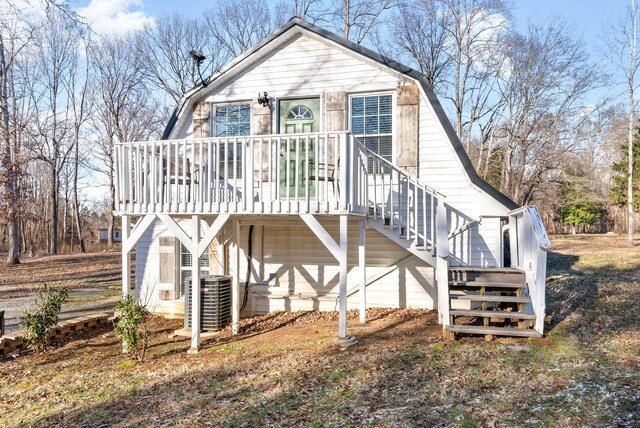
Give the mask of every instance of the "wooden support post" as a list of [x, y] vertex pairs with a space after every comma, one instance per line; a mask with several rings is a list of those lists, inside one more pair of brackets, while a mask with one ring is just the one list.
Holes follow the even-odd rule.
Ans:
[[339, 339], [346, 339], [347, 335], [347, 279], [348, 267], [347, 263], [348, 237], [348, 215], [340, 215], [340, 242], [339, 279]]
[[[348, 262], [348, 224], [349, 216], [345, 214], [340, 215], [340, 246], [335, 242], [331, 236], [318, 221], [315, 217], [309, 214], [300, 214], [301, 219], [305, 222], [323, 244], [339, 263], [339, 301], [338, 305], [339, 311], [339, 335], [337, 342], [340, 346], [345, 347], [351, 346], [357, 343], [356, 338], [347, 336], [347, 284]], [[362, 286], [366, 285], [363, 271], [363, 277]]]
[[366, 323], [366, 272], [365, 249], [365, 237], [366, 219], [360, 222], [359, 233], [359, 245], [358, 249], [359, 259], [360, 286], [359, 295], [360, 293], [359, 308], [359, 322], [362, 324]]
[[192, 267], [191, 278], [192, 282], [191, 293], [191, 308], [192, 312], [191, 327], [191, 345], [190, 352], [198, 352], [199, 348], [200, 332], [201, 326], [200, 322], [201, 316], [201, 304], [200, 267], [198, 253], [198, 246], [200, 239], [201, 226], [199, 215], [192, 215], [192, 231], [191, 244], [189, 248], [192, 260]]
[[232, 299], [232, 332], [234, 335], [239, 333], [239, 276], [240, 254], [240, 224], [237, 218], [233, 218], [233, 240], [235, 249], [233, 257], [233, 270]]
[[122, 257], [122, 294], [123, 298], [127, 297], [130, 293], [131, 287], [131, 259], [130, 252], [127, 248], [129, 241], [129, 231], [130, 233], [129, 219], [129, 215], [122, 215], [121, 220], [121, 235]]

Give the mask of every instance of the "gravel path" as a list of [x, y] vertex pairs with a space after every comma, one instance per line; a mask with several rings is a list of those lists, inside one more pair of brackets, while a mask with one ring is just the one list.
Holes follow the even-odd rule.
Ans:
[[[63, 305], [60, 317], [61, 320], [69, 319], [96, 313], [109, 312], [113, 312], [116, 304], [120, 298], [119, 291], [115, 290], [111, 293], [105, 294], [105, 289], [99, 288], [70, 289], [70, 296], [71, 304]], [[31, 308], [35, 301], [35, 296], [29, 296], [0, 300], [0, 311], [5, 311], [5, 333], [19, 329], [19, 317], [21, 317], [25, 309]], [[95, 301], [84, 303], [77, 303], [73, 301], [91, 300], [95, 298]]]

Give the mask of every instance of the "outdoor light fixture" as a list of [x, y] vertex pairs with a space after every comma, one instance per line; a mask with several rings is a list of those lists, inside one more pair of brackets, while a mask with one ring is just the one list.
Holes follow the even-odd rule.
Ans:
[[270, 105], [271, 97], [269, 97], [267, 92], [265, 91], [263, 94], [263, 95], [258, 94], [258, 104], [262, 105], [263, 107], [267, 107]]
[[196, 64], [202, 85], [205, 86], [208, 84], [208, 78], [207, 80], [203, 79], [200, 68], [200, 66], [206, 58], [201, 51], [194, 49], [192, 49], [189, 53]]

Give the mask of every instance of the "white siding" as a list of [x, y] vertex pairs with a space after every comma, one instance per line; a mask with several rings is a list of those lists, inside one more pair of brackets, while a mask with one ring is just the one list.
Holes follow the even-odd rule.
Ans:
[[450, 265], [455, 266], [464, 265], [486, 267], [496, 267], [500, 266], [501, 239], [500, 234], [500, 219], [493, 217], [483, 217], [480, 223], [476, 223], [466, 229], [462, 232], [457, 234], [449, 240], [451, 254]]
[[167, 228], [156, 218], [144, 233], [136, 244], [135, 261], [136, 270], [135, 277], [136, 296], [138, 296], [141, 303], [147, 306], [148, 310], [155, 311], [160, 303], [159, 296], [159, 237], [167, 234]]
[[[261, 313], [273, 310], [301, 310], [306, 309], [335, 310], [338, 292], [339, 267], [337, 262], [309, 228], [301, 222], [291, 226], [265, 226], [259, 241], [264, 249], [264, 271], [262, 276], [253, 275], [250, 288], [251, 301], [255, 302], [254, 313]], [[394, 307], [433, 308], [436, 295], [433, 269], [374, 230], [366, 230], [366, 248], [367, 278], [371, 278], [402, 261], [399, 267], [367, 287], [367, 303], [369, 307]], [[350, 222], [348, 257], [349, 268], [347, 289], [352, 293], [348, 301], [350, 308], [356, 308], [358, 303], [359, 270], [357, 265], [358, 253], [358, 222]], [[335, 240], [339, 241], [338, 219], [325, 219], [322, 223]], [[241, 282], [246, 276], [246, 259], [243, 255], [241, 259]], [[246, 248], [248, 227], [242, 227], [242, 250]], [[271, 277], [275, 278], [267, 286], [262, 284]]]
[[[156, 218], [143, 234], [136, 245], [135, 264], [136, 268], [135, 273], [136, 295], [139, 299], [140, 303], [145, 305], [151, 312], [172, 312], [175, 305], [170, 301], [160, 299], [160, 289], [173, 290], [175, 285], [170, 283], [159, 283], [160, 271], [160, 236], [171, 236], [170, 232], [162, 222]], [[175, 219], [184, 230], [190, 230], [190, 220], [186, 219]]]
[[[277, 310], [336, 310], [335, 302], [338, 296], [339, 267], [337, 262], [303, 222], [299, 220], [288, 225], [255, 226], [253, 234], [252, 262], [248, 306], [243, 313], [262, 313]], [[367, 245], [367, 278], [371, 278], [401, 261], [398, 268], [367, 286], [368, 307], [403, 307], [432, 309], [436, 300], [434, 269], [373, 230], [366, 230]], [[158, 281], [159, 263], [159, 236], [169, 234], [163, 224], [156, 219], [139, 241], [136, 251], [136, 284], [140, 284], [140, 300], [153, 311], [163, 311], [163, 307], [171, 304], [159, 299]], [[358, 304], [359, 275], [357, 263], [358, 255], [358, 222], [352, 221], [350, 225], [348, 256], [349, 260], [348, 289], [350, 293], [349, 308], [356, 308]], [[238, 275], [241, 283], [246, 282], [249, 225], [243, 225], [241, 229], [240, 246], [241, 251], [239, 272], [230, 271], [230, 275]], [[338, 219], [326, 217], [321, 221], [335, 240], [339, 241]], [[189, 219], [183, 219], [179, 221], [184, 230], [189, 230]], [[222, 232], [226, 237], [232, 232], [230, 223]], [[230, 248], [230, 266], [234, 266], [233, 260], [234, 250]]]
[[[313, 96], [332, 91], [345, 91], [351, 93], [374, 91], [395, 91], [401, 78], [397, 73], [393, 73], [363, 61], [347, 51], [326, 43], [309, 35], [302, 35], [287, 42], [278, 50], [253, 64], [221, 88], [214, 87], [205, 100], [211, 102], [224, 102], [254, 99], [260, 93], [267, 91], [271, 97], [279, 98]], [[179, 129], [178, 138], [187, 138], [191, 136], [190, 119]]]
[[[366, 92], [395, 92], [398, 84], [411, 79], [348, 50], [332, 42], [302, 30], [297, 30], [298, 34], [293, 37], [287, 34], [271, 43], [282, 43], [266, 55], [259, 51], [254, 54], [256, 59], [251, 65], [245, 66], [242, 62], [237, 66], [244, 69], [238, 72], [232, 68], [228, 71], [229, 76], [213, 82], [206, 90], [206, 102], [228, 102], [252, 100], [260, 93], [266, 91], [276, 99], [291, 97], [322, 96], [322, 92], [345, 91], [350, 94]], [[497, 265], [499, 260], [499, 220], [482, 216], [506, 215], [507, 209], [477, 187], [472, 184], [443, 127], [421, 87], [419, 122], [418, 174], [423, 181], [446, 195], [447, 203], [456, 210], [451, 219], [450, 232], [471, 221], [482, 219], [481, 223], [472, 227], [452, 240], [453, 263], [489, 266]], [[178, 123], [177, 138], [187, 138], [191, 136], [191, 109], [187, 108], [184, 115]], [[323, 262], [322, 257], [313, 255], [316, 264]], [[274, 125], [277, 120], [278, 112], [274, 112]]]

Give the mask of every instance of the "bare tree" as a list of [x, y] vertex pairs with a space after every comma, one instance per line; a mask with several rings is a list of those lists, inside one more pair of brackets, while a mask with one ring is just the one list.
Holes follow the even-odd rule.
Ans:
[[[69, 107], [73, 115], [72, 120], [73, 167], [72, 182], [72, 209], [73, 223], [76, 229], [80, 247], [82, 254], [86, 251], [83, 239], [82, 226], [79, 209], [80, 204], [78, 198], [78, 187], [79, 167], [81, 162], [80, 153], [80, 140], [84, 125], [88, 119], [91, 111], [87, 101], [89, 90], [90, 74], [89, 76], [90, 51], [88, 47], [88, 43], [86, 39], [81, 39], [77, 49], [82, 49], [84, 57], [82, 64], [78, 63], [70, 69], [70, 71], [65, 82], [66, 90], [69, 94]], [[71, 247], [73, 250], [74, 243], [72, 238], [71, 243]], [[77, 56], [76, 60], [81, 60]]]
[[[442, 29], [447, 32], [451, 45], [449, 53], [453, 71], [448, 80], [448, 84], [452, 87], [452, 95], [448, 97], [452, 102], [456, 113], [455, 122], [457, 135], [462, 140], [466, 119], [475, 120], [477, 115], [477, 111], [472, 115], [465, 117], [465, 110], [473, 92], [483, 92], [483, 86], [488, 76], [483, 71], [483, 62], [494, 54], [503, 30], [507, 27], [507, 19], [510, 13], [505, 3], [501, 0], [437, 0], [450, 19], [449, 24]], [[466, 140], [466, 150], [470, 152], [470, 139]], [[480, 95], [479, 99], [485, 98]]]
[[[178, 102], [182, 95], [199, 83], [201, 79], [201, 73], [205, 77], [217, 71], [229, 60], [229, 56], [222, 43], [211, 32], [211, 27], [200, 19], [189, 19], [177, 14], [159, 17], [153, 25], [146, 25], [135, 37], [135, 51], [140, 59], [141, 71], [152, 85], [169, 95], [173, 102]], [[189, 53], [193, 49], [203, 52], [207, 57], [198, 71]]]
[[282, 0], [276, 4], [275, 9], [276, 21], [276, 25], [280, 25], [293, 16], [303, 19], [316, 24], [325, 23], [330, 20], [331, 12], [331, 7], [327, 1], [323, 0]]
[[70, 95], [65, 89], [64, 84], [69, 72], [77, 63], [77, 35], [73, 34], [63, 15], [53, 13], [48, 15], [46, 23], [35, 32], [35, 45], [33, 51], [34, 60], [30, 68], [30, 74], [27, 80], [31, 99], [37, 110], [31, 117], [31, 129], [33, 149], [36, 159], [45, 163], [49, 167], [50, 178], [49, 185], [51, 210], [49, 254], [57, 254], [58, 221], [60, 174], [66, 163], [73, 148], [71, 133], [71, 114], [68, 108]]
[[517, 202], [524, 204], [530, 203], [542, 184], [550, 179], [549, 173], [560, 170], [564, 153], [575, 149], [580, 140], [579, 134], [599, 107], [587, 104], [585, 95], [602, 83], [603, 76], [590, 61], [582, 42], [571, 38], [568, 34], [564, 23], [560, 22], [545, 26], [530, 25], [526, 34], [513, 34], [508, 38], [504, 54], [506, 59], [503, 80], [499, 84], [500, 95], [504, 102], [504, 109], [499, 122], [500, 152], [500, 189]]
[[95, 85], [94, 113], [91, 120], [93, 139], [95, 143], [94, 155], [100, 161], [92, 167], [105, 175], [108, 181], [109, 195], [108, 226], [108, 245], [113, 246], [114, 215], [114, 168], [113, 147], [116, 142], [123, 142], [141, 140], [159, 136], [161, 112], [157, 112], [156, 103], [145, 84], [145, 77], [142, 70], [141, 60], [133, 48], [133, 41], [127, 36], [114, 36], [105, 38], [94, 47], [95, 54], [92, 60]]
[[635, 119], [635, 101], [636, 75], [640, 66], [640, 58], [637, 47], [638, 31], [638, 9], [636, 0], [629, 0], [624, 15], [620, 17], [616, 26], [611, 29], [609, 36], [609, 52], [616, 65], [617, 69], [624, 72], [624, 79], [627, 97], [628, 118], [627, 131], [628, 159], [627, 176], [627, 239], [629, 244], [633, 245], [634, 222], [633, 193], [634, 160], [633, 147]]
[[375, 29], [375, 28], [383, 23], [382, 17], [387, 11], [391, 10], [398, 5], [398, 0], [334, 0], [333, 2], [335, 29], [342, 32], [344, 38], [360, 45]]
[[210, 33], [229, 56], [231, 58], [235, 58], [267, 36], [274, 28], [277, 20], [273, 18], [267, 2], [259, 0], [218, 0], [213, 8], [206, 11], [203, 16]]
[[8, 253], [6, 260], [7, 265], [19, 264], [20, 258], [20, 239], [19, 234], [21, 198], [19, 189], [20, 181], [23, 170], [23, 157], [21, 151], [22, 143], [20, 139], [21, 104], [24, 99], [20, 90], [17, 86], [21, 85], [17, 71], [19, 57], [31, 42], [33, 28], [25, 19], [17, 8], [10, 2], [0, 0], [0, 5], [5, 11], [0, 18], [0, 219], [8, 225], [6, 229]]
[[634, 101], [635, 75], [640, 64], [638, 63], [637, 46], [637, 9], [635, 0], [630, 0], [630, 5], [628, 14], [631, 20], [631, 31], [627, 37], [629, 49], [629, 65], [627, 77], [629, 94], [629, 119], [628, 142], [628, 173], [627, 194], [628, 236], [628, 241], [631, 246], [634, 243], [633, 238], [634, 229], [633, 216], [633, 177], [634, 167], [633, 144], [633, 127], [635, 122], [634, 111]]
[[435, 2], [427, 0], [417, 0], [401, 5], [394, 15], [393, 21], [398, 25], [392, 26], [393, 36], [393, 43], [401, 53], [411, 57], [436, 93], [440, 93], [441, 85], [446, 77], [446, 73], [450, 71], [451, 59], [449, 38], [449, 34], [445, 29], [452, 25], [451, 16], [437, 6]]

